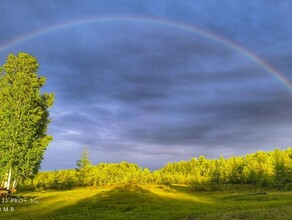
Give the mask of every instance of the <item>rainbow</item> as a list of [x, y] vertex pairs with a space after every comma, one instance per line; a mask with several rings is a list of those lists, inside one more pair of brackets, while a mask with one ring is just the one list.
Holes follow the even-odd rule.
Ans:
[[158, 25], [162, 25], [171, 27], [179, 29], [196, 34], [200, 35], [211, 40], [221, 43], [226, 46], [238, 52], [244, 56], [248, 58], [272, 74], [280, 81], [292, 92], [292, 82], [282, 73], [270, 64], [263, 59], [256, 55], [250, 51], [235, 43], [223, 37], [209, 31], [204, 30], [200, 28], [170, 20], [165, 20], [160, 18], [142, 17], [120, 17], [114, 17], [96, 17], [85, 19], [73, 20], [48, 27], [41, 29], [22, 35], [3, 44], [0, 48], [0, 53], [16, 45], [28, 40], [50, 32], [56, 31], [67, 28], [74, 27], [87, 24], [91, 24], [103, 22], [129, 22], [150, 23]]

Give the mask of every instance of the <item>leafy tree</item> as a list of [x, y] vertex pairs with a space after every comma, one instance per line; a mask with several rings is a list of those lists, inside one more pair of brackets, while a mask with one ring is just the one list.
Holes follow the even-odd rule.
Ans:
[[[191, 184], [195, 190], [208, 190], [219, 189], [222, 187], [230, 187], [226, 185], [243, 184], [248, 184], [260, 187], [275, 187], [279, 189], [292, 189], [292, 147], [285, 150], [275, 150], [271, 152], [258, 152], [253, 154], [249, 154], [244, 157], [231, 157], [227, 159], [221, 157], [217, 160], [206, 159], [205, 157], [193, 158], [189, 161], [170, 162], [160, 169], [152, 172], [148, 168], [143, 169], [136, 164], [132, 164], [124, 161], [120, 163], [100, 163], [95, 166], [86, 165], [78, 171], [74, 170], [66, 170], [50, 172], [42, 172], [38, 174], [34, 180], [33, 187], [37, 188], [52, 189], [69, 189], [78, 186], [96, 186], [110, 184]], [[85, 161], [89, 160], [86, 147], [82, 158], [87, 158]], [[24, 182], [24, 187], [31, 187], [32, 185], [28, 180]]]
[[0, 69], [0, 158], [0, 171], [5, 172], [11, 168], [14, 177], [20, 177], [24, 179], [34, 177], [37, 173], [40, 167], [44, 152], [52, 138], [52, 137], [46, 134], [48, 125], [50, 122], [48, 108], [53, 105], [54, 98], [54, 94], [43, 93], [42, 95], [40, 89], [45, 85], [46, 78], [41, 76], [39, 77], [37, 73], [38, 69], [38, 63], [35, 57], [29, 54], [21, 52], [17, 55], [11, 54], [7, 57], [6, 63]]

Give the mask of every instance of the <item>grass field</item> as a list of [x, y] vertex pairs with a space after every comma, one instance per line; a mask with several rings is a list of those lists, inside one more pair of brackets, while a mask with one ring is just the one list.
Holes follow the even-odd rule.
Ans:
[[167, 220], [176, 219], [188, 220], [197, 219], [277, 219], [282, 220], [287, 219], [292, 220], [292, 192], [288, 192], [266, 191], [266, 194], [258, 194], [251, 190], [244, 190], [229, 192], [194, 192], [191, 187], [182, 186], [110, 186], [112, 187], [92, 188], [85, 188], [66, 191], [35, 192], [31, 193], [18, 193], [19, 199], [14, 198], [10, 201], [2, 200], [0, 206], [0, 219], [5, 220], [22, 219], [20, 220], [35, 219], [74, 219], [78, 220], [87, 219], [148, 219], [152, 220], [159, 219], [165, 219]]

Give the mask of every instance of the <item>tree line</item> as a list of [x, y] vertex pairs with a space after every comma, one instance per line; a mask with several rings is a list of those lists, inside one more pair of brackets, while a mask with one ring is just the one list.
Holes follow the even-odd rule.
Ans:
[[81, 159], [76, 163], [80, 165], [77, 169], [42, 172], [36, 175], [32, 182], [27, 180], [22, 183], [22, 187], [36, 189], [70, 189], [75, 187], [92, 186], [99, 186], [113, 184], [186, 184], [195, 186], [198, 185], [212, 185], [217, 186], [221, 184], [245, 184], [254, 185], [262, 187], [270, 187], [280, 189], [292, 190], [292, 147], [285, 150], [276, 149], [269, 152], [259, 151], [255, 153], [244, 156], [240, 156], [227, 158], [221, 157], [218, 159], [207, 159], [203, 156], [186, 161], [170, 162], [160, 169], [151, 172], [148, 168], [143, 168], [135, 164], [123, 161], [119, 163], [100, 163], [96, 165], [92, 165], [87, 157], [88, 153], [82, 155]]

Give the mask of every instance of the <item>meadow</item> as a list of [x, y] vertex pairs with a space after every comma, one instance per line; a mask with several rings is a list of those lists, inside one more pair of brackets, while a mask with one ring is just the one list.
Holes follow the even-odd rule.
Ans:
[[222, 191], [201, 191], [190, 186], [184, 185], [171, 185], [167, 186], [157, 185], [111, 185], [113, 186], [93, 187], [87, 187], [70, 190], [59, 191], [19, 192], [11, 199], [2, 199], [0, 206], [1, 210], [0, 212], [1, 220], [25, 220], [44, 219], [48, 220], [53, 219], [74, 219], [78, 220], [87, 219], [154, 219], [164, 219], [168, 220], [175, 219], [187, 220], [200, 219], [284, 219], [291, 219], [292, 213], [292, 191], [286, 191], [265, 190], [264, 192], [256, 188], [235, 188]]
[[78, 168], [74, 169], [40, 172], [34, 178], [21, 181], [17, 187], [18, 192], [10, 198], [2, 198], [0, 206], [0, 220], [39, 220], [68, 219], [72, 220], [111, 219], [163, 220], [226, 219], [254, 219], [291, 220], [292, 212], [292, 147], [285, 150], [276, 149], [271, 152], [259, 152], [241, 157], [222, 158], [210, 160], [202, 156], [186, 161], [168, 163], [160, 169], [153, 171], [125, 161], [118, 163], [100, 163], [93, 166], [85, 153], [77, 163]]

